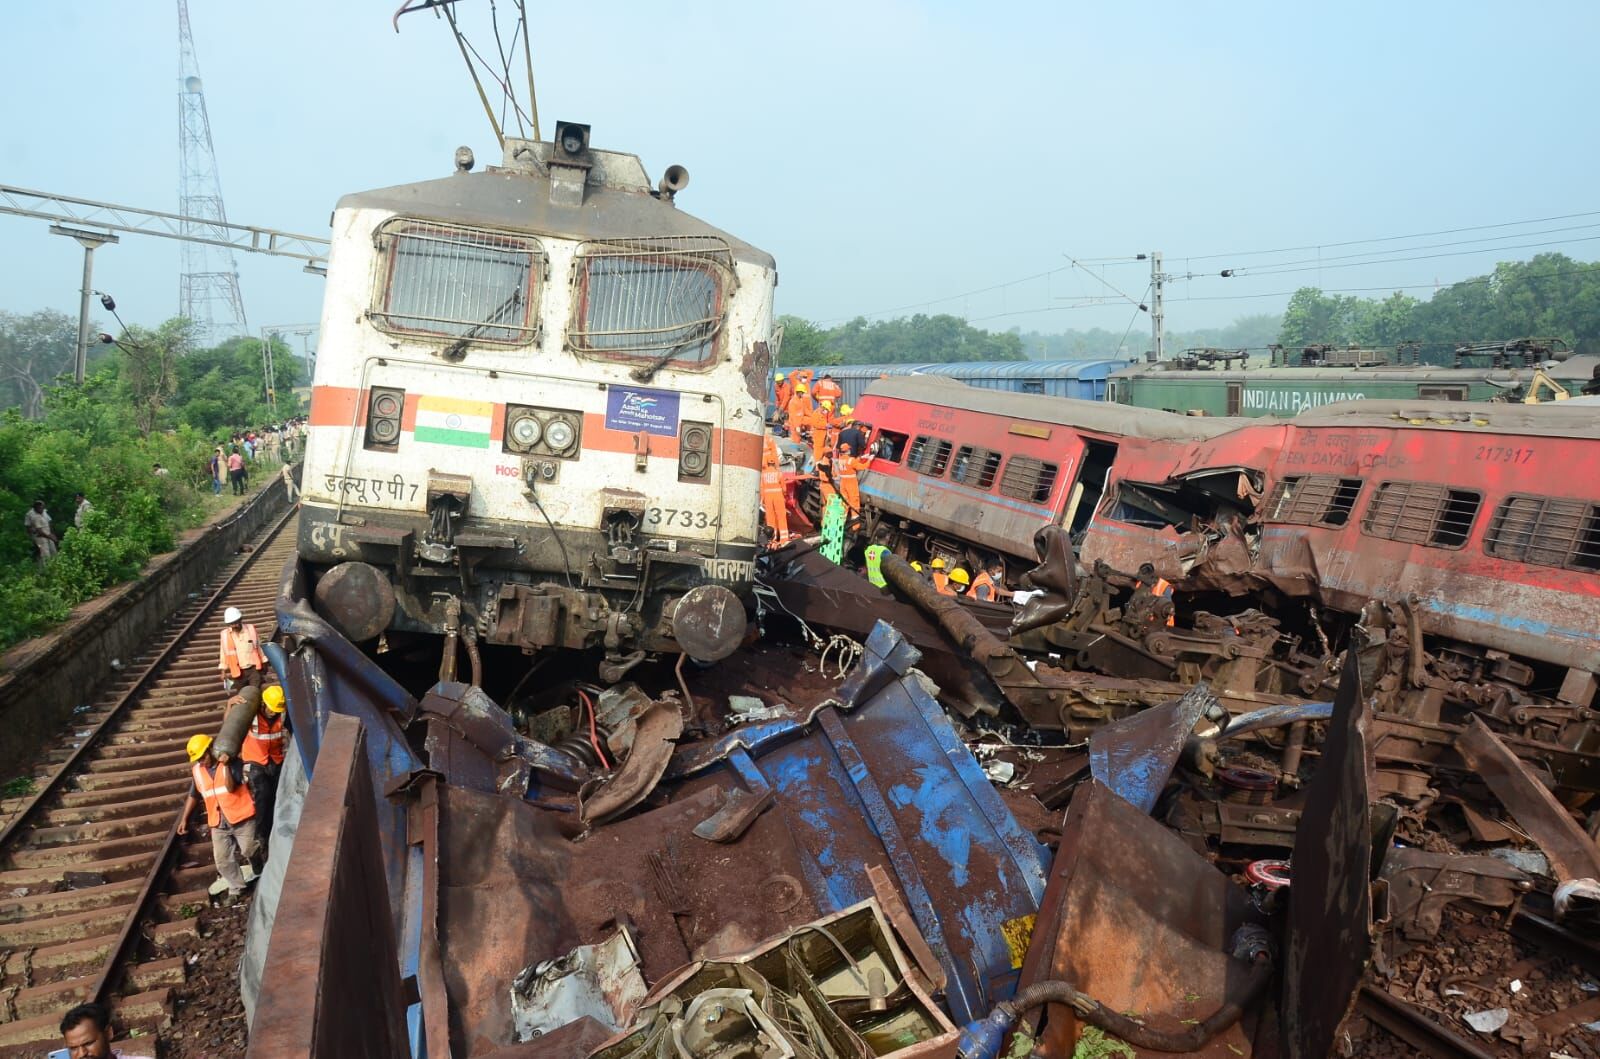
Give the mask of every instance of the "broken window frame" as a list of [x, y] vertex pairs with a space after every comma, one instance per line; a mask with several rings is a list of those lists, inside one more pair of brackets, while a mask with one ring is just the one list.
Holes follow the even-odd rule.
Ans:
[[1347, 525], [1363, 490], [1365, 479], [1336, 475], [1310, 474], [1285, 476], [1276, 483], [1264, 508], [1266, 521], [1276, 523], [1341, 528]]
[[906, 433], [881, 428], [868, 448], [875, 458], [898, 464], [905, 458], [912, 438]]
[[[367, 317], [383, 332], [514, 347], [538, 340], [539, 329], [538, 300], [546, 269], [546, 254], [539, 239], [523, 233], [400, 216], [383, 223], [374, 231], [374, 243], [384, 263]], [[514, 268], [514, 282], [503, 283], [482, 300], [486, 308], [480, 312], [463, 312], [465, 297], [487, 288], [500, 270]], [[520, 314], [500, 320], [509, 309], [515, 309], [520, 299]], [[396, 305], [397, 297], [416, 300], [416, 304]]]
[[943, 477], [949, 465], [953, 447], [950, 441], [927, 435], [918, 435], [912, 442], [906, 457], [905, 466], [923, 476], [935, 478]]
[[[724, 240], [709, 237], [687, 236], [591, 241], [581, 244], [575, 254], [572, 275], [572, 308], [567, 337], [570, 348], [579, 355], [598, 360], [648, 363], [678, 370], [708, 371], [720, 361], [729, 298], [737, 285], [731, 250]], [[627, 283], [634, 277], [626, 269], [643, 267], [652, 277], [641, 294], [625, 293], [615, 311], [652, 314], [649, 319], [593, 321], [590, 314], [600, 303], [601, 280]], [[710, 298], [699, 313], [675, 319], [658, 318], [683, 299], [673, 295], [682, 281], [662, 277], [668, 272], [701, 274], [711, 282]], [[605, 275], [597, 274], [597, 265], [604, 263], [624, 271]]]
[[964, 444], [957, 450], [951, 465], [950, 480], [968, 487], [984, 491], [991, 490], [998, 475], [1003, 455], [997, 451]]
[[[1387, 480], [1378, 483], [1361, 520], [1361, 533], [1374, 538], [1458, 551], [1470, 540], [1484, 495], [1479, 491], [1454, 488], [1444, 483], [1400, 480]], [[1461, 506], [1470, 502], [1470, 508], [1462, 517]]]
[[1001, 495], [1014, 499], [1036, 504], [1046, 503], [1059, 477], [1059, 465], [1030, 456], [1013, 454], [1005, 462], [1004, 469], [1000, 477], [999, 490]]
[[[1600, 571], [1600, 504], [1584, 499], [1514, 493], [1509, 495], [1497, 506], [1484, 538], [1483, 547], [1486, 555], [1523, 563], [1593, 572]], [[1506, 524], [1514, 517], [1518, 520], [1510, 527]]]

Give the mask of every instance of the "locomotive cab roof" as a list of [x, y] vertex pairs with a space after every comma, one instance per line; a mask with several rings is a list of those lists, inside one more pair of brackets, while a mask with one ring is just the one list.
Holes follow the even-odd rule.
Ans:
[[562, 159], [559, 146], [547, 142], [507, 138], [503, 163], [475, 173], [459, 167], [451, 176], [347, 194], [338, 201], [337, 209], [382, 209], [403, 216], [509, 230], [578, 241], [700, 237], [721, 240], [736, 260], [769, 270], [776, 269], [773, 256], [677, 208], [669, 191], [650, 187], [642, 162], [635, 154], [584, 148], [579, 159]]

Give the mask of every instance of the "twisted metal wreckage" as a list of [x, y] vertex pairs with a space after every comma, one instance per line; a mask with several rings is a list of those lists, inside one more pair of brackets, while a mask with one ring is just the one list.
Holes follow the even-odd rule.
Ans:
[[[790, 620], [861, 637], [859, 660], [830, 693], [730, 704], [720, 731], [683, 738], [694, 695], [618, 685], [593, 704], [597, 745], [530, 738], [481, 689], [448, 678], [416, 700], [311, 610], [298, 568], [285, 575], [274, 654], [296, 728], [267, 870], [252, 915], [243, 977], [254, 1055], [797, 1056], [1327, 1055], [1348, 1038], [1352, 1010], [1431, 1054], [1489, 1054], [1382, 983], [1395, 958], [1441, 934], [1451, 904], [1500, 910], [1511, 930], [1600, 974], [1588, 928], [1600, 890], [1600, 853], [1569, 810], [1600, 790], [1600, 761], [1582, 745], [1557, 742], [1504, 702], [1451, 719], [1418, 719], [1417, 697], [1471, 702], [1471, 689], [1441, 686], [1405, 605], [1369, 606], [1348, 650], [1308, 649], [1262, 610], [1172, 616], [1172, 601], [1102, 562], [1081, 575], [1064, 533], [1043, 531], [1030, 581], [1040, 592], [1019, 610], [938, 596], [897, 556], [883, 558], [884, 591], [797, 543], [768, 557], [761, 593], [768, 627]], [[1571, 1026], [1544, 1020], [1551, 1041]]]

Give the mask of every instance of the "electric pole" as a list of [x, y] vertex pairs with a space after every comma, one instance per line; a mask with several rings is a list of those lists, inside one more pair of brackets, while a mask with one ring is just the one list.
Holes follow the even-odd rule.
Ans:
[[1163, 284], [1169, 278], [1162, 270], [1162, 254], [1159, 250], [1150, 253], [1151, 263], [1151, 286], [1152, 292], [1151, 309], [1152, 331], [1152, 350], [1155, 361], [1159, 362], [1164, 359], [1164, 319]]
[[84, 249], [84, 263], [74, 367], [75, 382], [81, 386], [85, 380], [87, 356], [89, 341], [89, 314], [90, 298], [93, 292], [93, 256], [95, 249], [102, 245], [119, 243], [119, 237], [108, 232], [98, 232], [52, 224], [49, 233], [74, 238]]

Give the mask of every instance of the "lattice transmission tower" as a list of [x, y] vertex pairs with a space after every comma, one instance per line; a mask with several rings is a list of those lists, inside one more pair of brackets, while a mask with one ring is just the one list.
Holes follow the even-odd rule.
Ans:
[[[226, 240], [226, 216], [199, 66], [191, 33], [187, 0], [177, 0], [180, 60], [179, 95], [179, 135], [180, 157], [179, 212], [185, 219], [181, 226], [183, 236]], [[236, 262], [231, 250], [190, 239], [182, 243], [179, 313], [193, 322], [201, 346], [248, 333]]]

